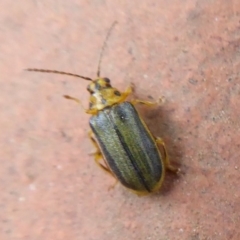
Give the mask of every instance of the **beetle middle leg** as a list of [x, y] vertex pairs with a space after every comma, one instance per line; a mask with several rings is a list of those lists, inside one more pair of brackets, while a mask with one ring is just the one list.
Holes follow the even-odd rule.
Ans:
[[108, 167], [103, 165], [100, 161], [102, 158], [103, 160], [103, 156], [98, 145], [98, 144], [93, 136], [93, 135], [92, 131], [89, 131], [89, 134], [88, 134], [91, 141], [95, 147], [96, 149], [97, 150], [93, 153], [95, 162], [101, 169], [110, 174], [113, 176], [113, 175], [109, 168]]
[[157, 137], [155, 141], [156, 141], [157, 144], [161, 145], [164, 151], [164, 155], [165, 155], [163, 160], [165, 164], [167, 169], [173, 172], [177, 172], [180, 170], [172, 165], [171, 164], [169, 160], [169, 156], [167, 152], [166, 147], [164, 142], [161, 138]]

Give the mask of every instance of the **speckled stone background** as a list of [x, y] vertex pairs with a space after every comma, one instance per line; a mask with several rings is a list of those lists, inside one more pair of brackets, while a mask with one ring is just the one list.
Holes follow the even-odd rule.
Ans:
[[[149, 1], [72, 0], [14, 1], [2, 0], [0, 11], [0, 108], [1, 112], [0, 125], [1, 130], [0, 139], [0, 240], [120, 240], [124, 239], [153, 240], [240, 240], [240, 234], [240, 79], [240, 0], [169, 0]], [[87, 82], [79, 79], [58, 75], [28, 72], [22, 70], [28, 67], [55, 69], [95, 77], [100, 50], [108, 29], [116, 19], [118, 23], [109, 40], [102, 64], [102, 75], [111, 78], [114, 85], [123, 91], [132, 81], [136, 87], [136, 97], [143, 99], [165, 97], [164, 105], [154, 109], [140, 109], [154, 135], [162, 137], [167, 144], [171, 160], [183, 170], [179, 176], [168, 174], [162, 190], [153, 196], [139, 197], [127, 191], [119, 185], [109, 190], [114, 180], [96, 167], [91, 154], [93, 147], [88, 137], [88, 115], [74, 102], [65, 100], [62, 95], [67, 94], [79, 98], [86, 107], [88, 103]]]

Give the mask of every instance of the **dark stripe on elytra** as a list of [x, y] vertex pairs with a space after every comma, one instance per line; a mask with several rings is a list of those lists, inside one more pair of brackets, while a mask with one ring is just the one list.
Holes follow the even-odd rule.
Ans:
[[[111, 122], [116, 133], [123, 148], [126, 152], [128, 157], [129, 157], [131, 164], [132, 165], [134, 169], [137, 174], [138, 178], [141, 183], [145, 188], [148, 192], [152, 192], [151, 191], [148, 186], [139, 168], [135, 162], [135, 159], [131, 152], [131, 151], [128, 146], [125, 142], [124, 138], [120, 132], [112, 119], [110, 119], [110, 123]], [[123, 112], [121, 110], [119, 116], [122, 121], [124, 121], [126, 118], [126, 114]], [[113, 117], [110, 115], [106, 115], [109, 116], [111, 118]], [[118, 110], [120, 110], [119, 108]]]
[[[105, 155], [105, 159], [108, 165], [113, 171], [116, 175], [116, 176], [120, 181], [120, 182], [127, 187], [131, 187], [126, 181], [119, 170], [116, 164], [115, 163], [114, 159], [109, 152], [106, 147], [104, 142], [103, 142], [101, 137], [100, 137], [98, 133], [95, 129], [91, 124], [91, 122], [90, 121], [90, 126], [94, 134], [97, 138], [97, 140], [99, 144], [102, 151], [103, 155]], [[111, 159], [111, 162], [107, 161], [107, 159]]]

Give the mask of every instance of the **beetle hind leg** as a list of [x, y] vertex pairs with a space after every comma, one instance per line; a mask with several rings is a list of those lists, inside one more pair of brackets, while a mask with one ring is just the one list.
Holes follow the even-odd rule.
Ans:
[[164, 142], [161, 138], [157, 137], [155, 141], [156, 141], [157, 144], [161, 145], [164, 151], [164, 155], [165, 155], [163, 160], [165, 164], [167, 169], [170, 171], [175, 172], [179, 172], [179, 169], [176, 167], [172, 165], [171, 164], [169, 158], [169, 156], [167, 152], [166, 147]]

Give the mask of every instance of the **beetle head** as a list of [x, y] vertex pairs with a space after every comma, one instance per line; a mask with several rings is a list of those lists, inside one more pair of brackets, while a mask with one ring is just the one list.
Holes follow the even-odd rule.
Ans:
[[122, 93], [115, 88], [112, 87], [108, 78], [96, 78], [98, 79], [92, 81], [88, 86], [87, 89], [89, 92], [91, 96], [90, 97], [89, 106], [89, 110], [95, 110], [96, 112], [101, 110], [105, 108], [121, 102], [123, 98]]
[[87, 89], [91, 95], [92, 94], [97, 93], [103, 90], [103, 89], [112, 88], [112, 87], [110, 83], [110, 79], [106, 78], [97, 78], [97, 79], [92, 81], [88, 86]]

